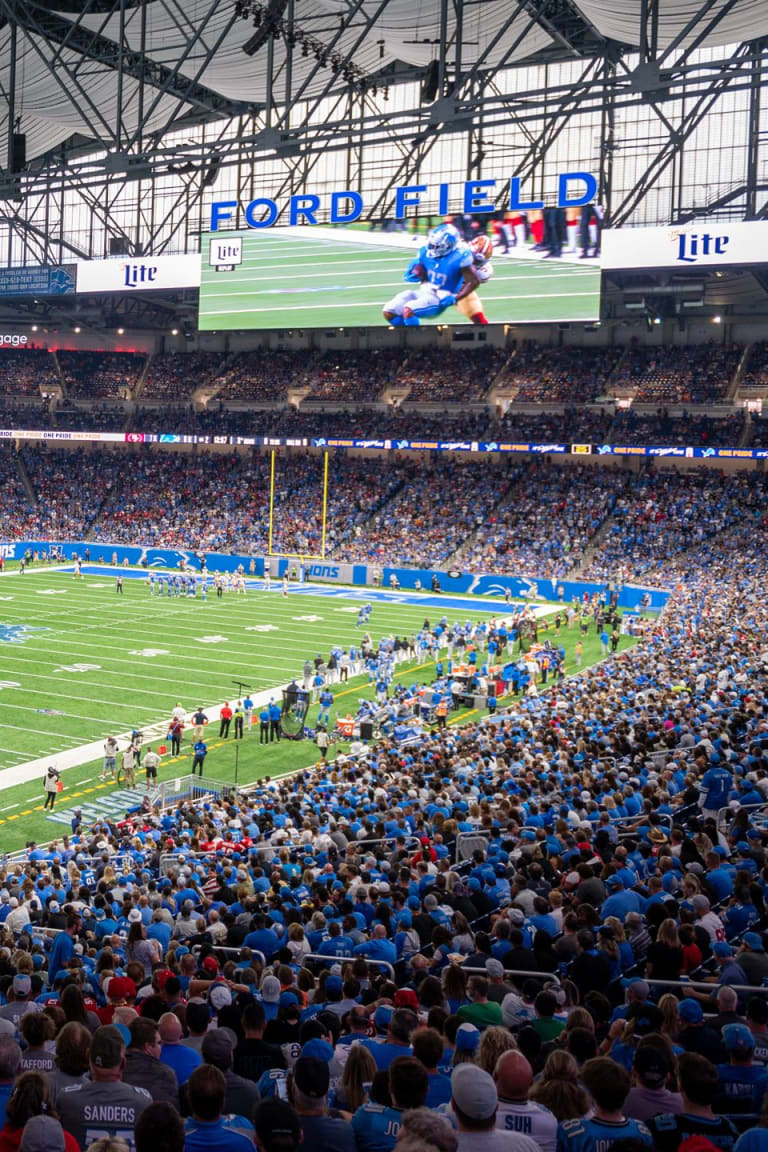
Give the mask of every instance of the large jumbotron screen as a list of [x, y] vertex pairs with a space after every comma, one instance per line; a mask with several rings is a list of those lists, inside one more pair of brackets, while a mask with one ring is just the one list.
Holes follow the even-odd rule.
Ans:
[[[203, 234], [199, 322], [200, 330], [216, 330], [360, 327], [386, 325], [385, 306], [410, 286], [403, 275], [426, 241], [426, 227], [399, 231], [369, 230], [368, 225], [326, 226], [297, 225], [260, 230], [222, 231]], [[514, 247], [495, 242], [489, 262], [490, 274], [477, 288], [476, 297], [488, 322], [513, 324], [543, 322], [593, 321], [599, 318], [601, 273], [598, 258], [583, 257], [578, 249], [549, 259], [527, 239]], [[427, 325], [471, 323], [460, 301], [418, 321]], [[497, 239], [489, 227], [488, 238]]]

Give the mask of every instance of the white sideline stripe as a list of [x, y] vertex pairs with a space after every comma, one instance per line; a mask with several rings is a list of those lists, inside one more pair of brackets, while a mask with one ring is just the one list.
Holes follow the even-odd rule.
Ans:
[[[64, 772], [95, 760], [103, 760], [103, 739], [81, 744], [56, 753], [50, 752], [45, 756], [0, 770], [0, 789], [12, 787], [32, 780], [44, 774], [48, 766], [53, 762], [58, 770]], [[281, 693], [282, 689], [288, 682], [253, 695], [254, 711]], [[161, 719], [152, 724], [143, 726], [144, 736], [150, 736], [148, 729], [153, 728], [157, 731], [152, 734], [153, 742], [162, 737], [167, 730], [168, 719]], [[219, 718], [222, 705], [204, 706], [203, 711], [209, 716], [209, 731]], [[118, 733], [116, 738], [126, 743], [131, 733]], [[78, 784], [87, 782], [78, 780]]]

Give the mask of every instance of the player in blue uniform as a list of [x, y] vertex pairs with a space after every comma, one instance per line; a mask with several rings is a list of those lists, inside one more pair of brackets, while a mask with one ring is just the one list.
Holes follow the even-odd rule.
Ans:
[[408, 266], [403, 278], [414, 286], [402, 291], [383, 307], [384, 318], [393, 326], [418, 326], [421, 319], [438, 316], [442, 311], [476, 290], [479, 284], [472, 252], [461, 240], [458, 232], [452, 225], [444, 224], [432, 229], [427, 238], [427, 242]]

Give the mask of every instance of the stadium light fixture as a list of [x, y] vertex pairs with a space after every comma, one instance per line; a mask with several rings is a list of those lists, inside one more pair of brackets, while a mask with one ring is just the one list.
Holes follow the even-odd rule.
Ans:
[[76, 334], [78, 334], [81, 332], [81, 328], [79, 326], [75, 326], [72, 331]]
[[715, 324], [719, 324], [723, 321], [721, 315], [717, 314], [712, 317], [712, 322]]
[[175, 328], [171, 330], [171, 335], [176, 336], [178, 335], [178, 330], [179, 329]]
[[117, 329], [117, 334], [120, 335], [124, 335], [125, 330], [121, 327], [120, 327], [118, 328]]

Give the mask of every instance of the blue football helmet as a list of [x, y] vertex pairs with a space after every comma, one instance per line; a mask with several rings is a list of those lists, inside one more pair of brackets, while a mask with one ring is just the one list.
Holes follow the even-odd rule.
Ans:
[[455, 250], [460, 242], [460, 237], [456, 228], [449, 224], [441, 224], [430, 231], [427, 237], [427, 253], [430, 258], [435, 259], [446, 256]]

